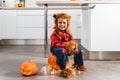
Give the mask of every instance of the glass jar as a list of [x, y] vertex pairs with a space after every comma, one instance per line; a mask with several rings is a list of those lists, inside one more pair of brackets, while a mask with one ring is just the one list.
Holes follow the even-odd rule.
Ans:
[[25, 7], [25, 0], [15, 0], [15, 8], [21, 7], [19, 8], [24, 7]]
[[15, 8], [19, 7], [20, 0], [15, 0]]

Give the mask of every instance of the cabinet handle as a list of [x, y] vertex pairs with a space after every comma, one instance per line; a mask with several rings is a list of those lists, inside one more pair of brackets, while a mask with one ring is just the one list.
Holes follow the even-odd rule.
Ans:
[[93, 6], [89, 6], [89, 9], [94, 9], [96, 5], [91, 5]]

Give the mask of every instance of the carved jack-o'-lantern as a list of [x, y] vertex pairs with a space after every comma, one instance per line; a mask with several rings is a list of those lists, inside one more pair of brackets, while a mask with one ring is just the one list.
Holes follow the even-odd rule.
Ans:
[[28, 62], [23, 62], [21, 66], [20, 67], [20, 71], [22, 74], [27, 76], [32, 75], [37, 73], [38, 69], [38, 64], [36, 62], [30, 61], [26, 61]]
[[[52, 54], [50, 54], [50, 56], [48, 58], [48, 65], [52, 68], [56, 70], [60, 70], [60, 66], [57, 64], [56, 59], [57, 61], [57, 56], [56, 56]], [[68, 58], [66, 61], [66, 68], [68, 68], [69, 62]]]

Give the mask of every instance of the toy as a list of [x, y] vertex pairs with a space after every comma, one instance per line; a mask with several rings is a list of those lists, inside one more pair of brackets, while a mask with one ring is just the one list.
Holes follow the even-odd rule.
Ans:
[[78, 53], [78, 44], [73, 40], [66, 42], [65, 45], [66, 50], [67, 48], [68, 55], [73, 55]]

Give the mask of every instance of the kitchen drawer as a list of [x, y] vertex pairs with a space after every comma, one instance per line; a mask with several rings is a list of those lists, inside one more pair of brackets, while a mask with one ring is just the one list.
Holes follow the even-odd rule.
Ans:
[[24, 15], [26, 16], [18, 16], [17, 22], [17, 26], [20, 27], [43, 27], [44, 25], [44, 16], [40, 15], [42, 16], [33, 15], [35, 16]]
[[[44, 16], [42, 15], [36, 15], [32, 16], [28, 15], [21, 16], [23, 15], [17, 17], [17, 27], [33, 27], [31, 28], [40, 27], [44, 27], [45, 23], [44, 25]], [[54, 21], [52, 16], [50, 15], [48, 15], [48, 27], [53, 27], [54, 26], [54, 22], [52, 21]]]
[[44, 28], [18, 28], [18, 36], [17, 34], [18, 38], [19, 39], [44, 39]]
[[17, 10], [17, 15], [44, 15], [44, 10]]
[[2, 39], [16, 39], [17, 35], [17, 30], [16, 23], [17, 21], [16, 10], [3, 10], [1, 15], [0, 13], [1, 16], [2, 24], [1, 28], [2, 26]]

